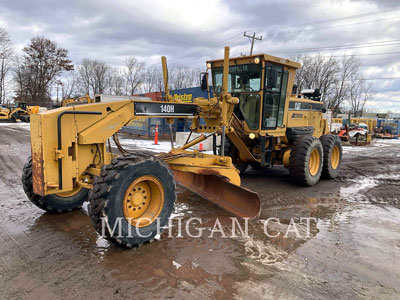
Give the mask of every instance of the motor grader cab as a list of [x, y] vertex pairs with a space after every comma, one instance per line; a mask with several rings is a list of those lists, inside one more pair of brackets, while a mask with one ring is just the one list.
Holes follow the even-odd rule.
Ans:
[[[88, 211], [98, 232], [110, 239], [129, 247], [151, 241], [162, 228], [167, 225], [176, 200], [175, 181], [238, 217], [257, 218], [260, 212], [260, 201], [257, 194], [240, 186], [239, 172], [232, 163], [232, 158], [225, 155], [225, 144], [230, 140], [235, 147], [244, 146], [243, 157], [265, 165], [261, 155], [267, 148], [271, 156], [266, 161], [274, 161], [292, 148], [289, 143], [285, 144], [287, 115], [279, 111], [275, 114], [276, 127], [265, 129], [261, 123], [271, 125], [274, 116], [268, 113], [268, 121], [258, 117], [258, 129], [254, 121], [249, 128], [246, 118], [251, 118], [251, 112], [257, 110], [257, 105], [247, 102], [250, 107], [246, 108], [246, 101], [255, 101], [261, 111], [268, 109], [274, 112], [274, 102], [262, 104], [262, 86], [257, 90], [254, 82], [255, 72], [248, 72], [249, 76], [233, 81], [229, 74], [230, 68], [235, 62], [229, 59], [229, 48], [225, 47], [224, 61], [215, 64], [222, 76], [217, 96], [212, 98], [197, 98], [189, 105], [169, 95], [166, 59], [162, 57], [165, 92], [165, 101], [127, 100], [63, 107], [31, 116], [31, 143], [32, 155], [25, 164], [22, 177], [23, 188], [30, 201], [46, 211], [59, 212], [69, 211], [81, 207], [84, 201], [89, 201]], [[201, 135], [193, 139], [188, 138], [183, 146], [175, 149], [172, 139], [170, 152], [156, 155], [147, 154], [142, 151], [128, 152], [122, 147], [116, 135], [120, 128], [136, 118], [155, 118], [167, 118], [172, 135], [172, 124], [175, 118], [191, 118], [193, 131]], [[303, 172], [320, 174], [324, 152], [318, 146], [322, 145], [318, 138], [299, 139], [308, 145], [307, 149], [291, 150], [290, 161], [301, 160], [296, 166], [307, 165]], [[214, 155], [188, 150], [192, 146], [212, 137], [216, 140], [217, 135], [221, 136], [220, 155]], [[117, 153], [108, 140], [112, 137], [121, 154]], [[279, 80], [271, 79], [276, 81], [275, 86], [268, 85], [273, 96]], [[239, 118], [233, 111], [239, 107], [244, 113]], [[266, 142], [271, 133], [275, 133], [273, 143]], [[233, 92], [234, 84], [239, 84], [241, 90]], [[261, 73], [261, 82], [264, 78], [257, 65], [254, 69]], [[294, 76], [293, 71], [288, 69], [288, 75]], [[286, 80], [283, 75], [286, 70], [282, 68], [282, 80]], [[294, 81], [291, 76], [286, 82]], [[275, 152], [282, 147], [282, 153]], [[251, 56], [247, 62], [254, 61]], [[278, 101], [282, 97], [279, 91]]]
[[[250, 165], [256, 169], [260, 169], [271, 166], [281, 164], [290, 169], [291, 174], [298, 178], [298, 181], [306, 185], [312, 185], [317, 183], [321, 175], [330, 178], [336, 177], [340, 168], [342, 149], [339, 139], [330, 135], [326, 120], [323, 117], [323, 104], [319, 100], [319, 91], [314, 90], [301, 99], [292, 94], [294, 80], [296, 71], [301, 65], [288, 59], [284, 59], [264, 54], [243, 57], [231, 58], [229, 63], [228, 92], [239, 99], [239, 103], [235, 105], [231, 123], [232, 128], [227, 133], [228, 139], [224, 146], [224, 153], [229, 155], [238, 169], [243, 173]], [[223, 71], [222, 60], [207, 61], [207, 66], [211, 71], [212, 83], [215, 95], [219, 95], [222, 89]], [[304, 151], [312, 153], [311, 158], [300, 156]], [[216, 154], [218, 145], [215, 145], [214, 151]]]

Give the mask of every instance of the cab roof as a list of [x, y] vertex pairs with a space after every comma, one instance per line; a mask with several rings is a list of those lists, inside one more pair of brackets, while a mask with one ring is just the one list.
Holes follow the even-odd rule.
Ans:
[[[239, 64], [254, 63], [254, 59], [258, 57], [262, 63], [262, 61], [265, 61], [275, 63], [296, 69], [300, 68], [301, 64], [290, 60], [288, 59], [281, 58], [267, 54], [263, 53], [259, 54], [255, 54], [250, 56], [245, 56], [233, 57], [229, 58], [231, 66], [233, 61], [234, 64]], [[222, 66], [223, 64], [223, 59], [219, 59], [215, 60], [208, 60], [207, 63], [210, 63], [214, 66]]]

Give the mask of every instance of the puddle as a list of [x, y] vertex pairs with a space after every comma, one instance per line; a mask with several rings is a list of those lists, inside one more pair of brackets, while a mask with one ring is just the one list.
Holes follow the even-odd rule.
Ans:
[[[347, 201], [358, 201], [379, 203], [386, 203], [389, 198], [397, 202], [398, 197], [399, 199], [400, 174], [396, 173], [389, 173], [387, 174], [379, 174], [374, 176], [366, 177], [359, 177], [355, 179], [349, 179], [351, 185], [344, 187], [340, 187], [340, 197]], [[379, 188], [383, 188], [382, 192]]]

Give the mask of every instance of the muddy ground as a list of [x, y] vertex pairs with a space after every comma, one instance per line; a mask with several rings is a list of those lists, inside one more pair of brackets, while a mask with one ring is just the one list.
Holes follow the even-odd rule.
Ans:
[[[238, 299], [393, 299], [400, 297], [400, 143], [393, 141], [378, 141], [371, 147], [345, 148], [341, 177], [335, 181], [323, 181], [311, 188], [297, 187], [285, 169], [277, 167], [266, 171], [250, 171], [242, 176], [243, 185], [259, 193], [262, 200], [262, 211], [259, 221], [250, 222], [248, 236], [223, 237], [218, 233], [209, 239], [210, 230], [218, 217], [227, 235], [232, 228], [229, 214], [186, 190], [180, 188], [173, 218], [187, 220], [191, 217], [200, 217], [206, 229], [201, 238], [177, 237], [177, 223], [172, 222], [172, 238], [164, 232], [159, 240], [136, 249], [126, 250], [106, 241], [95, 232], [85, 209], [61, 215], [45, 213], [30, 203], [23, 192], [20, 181], [22, 167], [30, 151], [28, 126], [22, 124], [0, 124], [0, 299], [109, 299], [113, 298]], [[297, 221], [301, 217], [314, 217], [308, 238], [305, 223], [297, 223], [299, 237], [292, 231], [287, 238], [283, 237], [292, 218]], [[264, 233], [263, 221], [273, 216], [281, 222], [270, 222], [267, 227], [270, 233], [282, 233], [280, 237], [270, 238]]]

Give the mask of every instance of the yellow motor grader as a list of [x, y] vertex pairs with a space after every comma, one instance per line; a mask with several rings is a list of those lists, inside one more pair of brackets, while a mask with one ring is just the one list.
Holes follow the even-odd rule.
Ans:
[[26, 103], [18, 102], [12, 108], [4, 107], [0, 107], [0, 122], [17, 122], [17, 120], [21, 120], [23, 122], [29, 122], [30, 118], [30, 113], [31, 113]]
[[83, 97], [72, 98], [64, 99], [62, 100], [61, 105], [63, 107], [76, 105], [80, 105], [94, 103], [95, 101], [94, 99], [90, 98], [88, 94], [87, 94]]
[[[264, 54], [229, 59], [229, 48], [225, 47], [224, 60], [207, 61], [207, 72], [203, 75], [202, 86], [208, 89], [208, 71], [211, 70], [215, 98], [197, 98], [191, 103], [183, 103], [169, 95], [166, 59], [162, 57], [165, 97], [164, 101], [129, 100], [64, 107], [34, 115], [31, 119], [31, 139], [32, 155], [24, 166], [22, 181], [24, 189], [30, 201], [46, 211], [59, 212], [69, 211], [81, 207], [84, 201], [89, 201], [88, 210], [97, 230], [109, 238], [129, 247], [142, 244], [153, 239], [159, 229], [167, 224], [176, 199], [175, 186], [177, 182], [235, 215], [246, 218], [257, 218], [260, 212], [260, 201], [257, 194], [240, 186], [239, 168], [247, 164], [259, 169], [279, 163], [287, 166], [299, 183], [306, 185], [316, 184], [322, 175], [327, 178], [336, 178], [340, 168], [342, 152], [340, 139], [328, 134], [327, 122], [322, 118], [322, 102], [292, 97], [291, 92], [298, 63]], [[116, 135], [119, 129], [134, 118], [167, 118], [172, 135], [172, 124], [175, 118], [192, 118], [191, 130], [202, 135], [191, 140], [190, 136], [183, 146], [175, 149], [171, 139], [171, 150], [167, 153], [152, 155], [141, 152], [126, 152], [120, 144]], [[221, 145], [214, 143], [215, 155], [187, 150], [192, 146], [216, 135], [221, 136]], [[112, 136], [122, 156], [114, 153], [109, 140]]]

